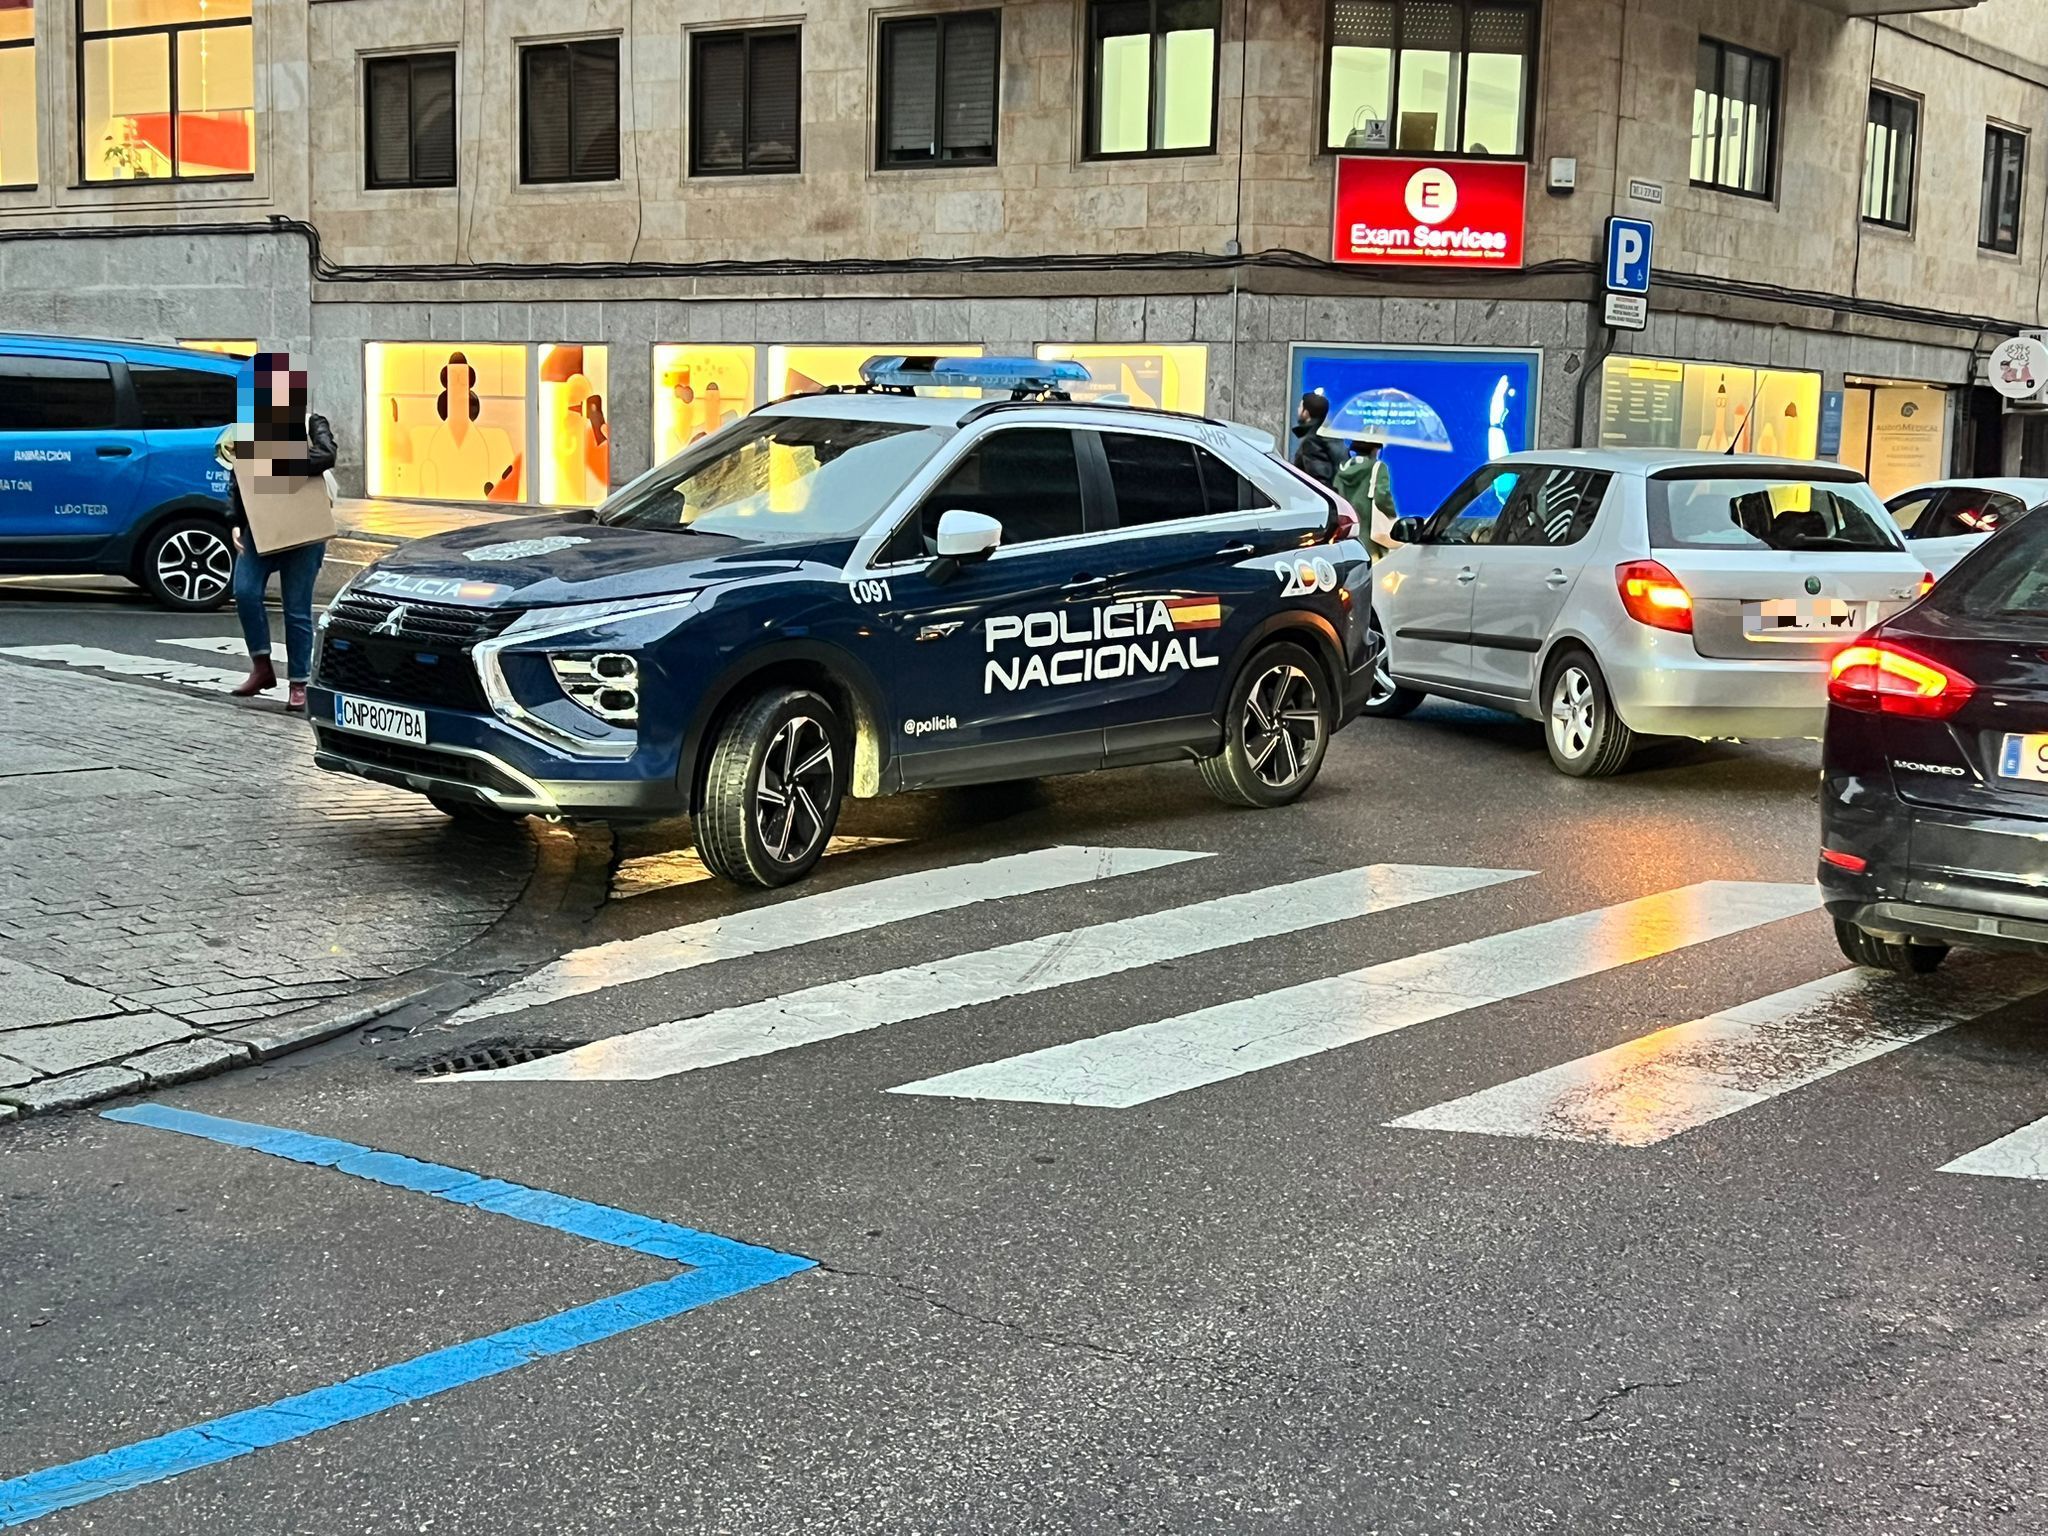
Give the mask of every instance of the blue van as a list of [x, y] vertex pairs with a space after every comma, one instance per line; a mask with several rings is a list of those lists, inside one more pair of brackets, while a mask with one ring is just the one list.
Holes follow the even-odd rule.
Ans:
[[110, 574], [128, 577], [168, 608], [190, 612], [219, 608], [230, 596], [233, 557], [228, 533], [229, 473], [215, 458], [220, 431], [236, 419], [241, 359], [171, 346], [0, 333], [0, 575]]
[[[320, 767], [414, 790], [451, 815], [497, 818], [534, 814], [626, 820], [690, 813], [705, 864], [737, 882], [771, 887], [802, 877], [824, 851], [844, 798], [1170, 761], [1190, 761], [1226, 803], [1275, 808], [1299, 798], [1316, 778], [1331, 734], [1356, 714], [1370, 687], [1368, 557], [1350, 506], [1276, 458], [1266, 435], [1206, 418], [1067, 398], [1080, 366], [1029, 359], [871, 359], [862, 388], [790, 397], [756, 411], [632, 482], [595, 511], [549, 515], [418, 540], [355, 577], [326, 610], [309, 708]], [[926, 387], [1012, 393], [987, 401], [916, 395]]]

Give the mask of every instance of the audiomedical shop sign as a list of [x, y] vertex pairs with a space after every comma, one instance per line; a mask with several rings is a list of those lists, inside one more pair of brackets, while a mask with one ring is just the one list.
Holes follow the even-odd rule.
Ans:
[[1519, 163], [1448, 162], [1372, 157], [1339, 157], [1336, 170], [1333, 260], [1340, 264], [1405, 265], [1518, 268], [1523, 265], [1527, 167]]

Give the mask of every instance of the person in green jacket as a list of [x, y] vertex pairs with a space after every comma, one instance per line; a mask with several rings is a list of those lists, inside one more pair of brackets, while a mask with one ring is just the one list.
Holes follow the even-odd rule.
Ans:
[[1393, 520], [1399, 516], [1391, 483], [1391, 470], [1381, 456], [1381, 444], [1370, 440], [1357, 440], [1349, 443], [1350, 455], [1335, 473], [1334, 489], [1349, 501], [1365, 526], [1374, 557], [1385, 556], [1393, 547], [1389, 534]]

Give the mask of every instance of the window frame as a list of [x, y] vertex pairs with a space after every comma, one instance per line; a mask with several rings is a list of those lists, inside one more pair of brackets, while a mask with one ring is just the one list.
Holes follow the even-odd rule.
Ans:
[[[1502, 464], [1488, 463], [1475, 469], [1426, 520], [1422, 543], [1458, 548], [1491, 547], [1491, 536], [1514, 496], [1522, 493], [1527, 477], [1548, 474], [1549, 465], [1516, 461]], [[1453, 541], [1444, 536], [1453, 525], [1462, 520], [1462, 513], [1500, 478], [1511, 474], [1517, 477], [1517, 484], [1508, 497], [1502, 499], [1500, 511], [1486, 524], [1488, 538]]]
[[[1532, 476], [1521, 481], [1495, 523], [1488, 548], [1571, 549], [1584, 543], [1594, 532], [1608, 500], [1615, 477], [1612, 472], [1577, 466], [1550, 464], [1532, 467]], [[1567, 536], [1559, 540], [1514, 538], [1502, 542], [1497, 536], [1511, 509], [1524, 499], [1540, 512], [1551, 498], [1551, 486], [1564, 479], [1581, 480], [1565, 531]], [[1548, 525], [1538, 517], [1527, 524], [1528, 528], [1547, 529]], [[1510, 532], [1522, 532], [1522, 524], [1509, 524]]]
[[[690, 178], [803, 175], [804, 87], [805, 83], [802, 23], [780, 23], [766, 26], [708, 27], [690, 31], [687, 62], [688, 97], [684, 125], [688, 140], [686, 172]], [[753, 48], [759, 40], [794, 38], [797, 47], [796, 96], [791, 158], [788, 164], [759, 165], [752, 164], [749, 126], [751, 117]], [[741, 121], [741, 164], [736, 167], [706, 167], [700, 160], [699, 102], [700, 48], [705, 41], [742, 39], [744, 46], [740, 83]]]
[[[1691, 187], [1774, 203], [1778, 188], [1778, 159], [1780, 151], [1784, 72], [1782, 58], [1702, 33], [1695, 48], [1711, 48], [1716, 52], [1715, 101], [1728, 101], [1726, 86], [1730, 56], [1740, 55], [1751, 65], [1766, 64], [1771, 70], [1770, 110], [1768, 132], [1761, 161], [1764, 172], [1764, 184], [1760, 191], [1718, 180], [1689, 179]], [[1711, 161], [1717, 172], [1723, 158], [1722, 116], [1717, 116], [1711, 140], [1715, 148]]]
[[[518, 183], [519, 187], [596, 186], [620, 183], [623, 178], [623, 100], [626, 84], [623, 48], [618, 34], [610, 34], [534, 41], [517, 45], [517, 149]], [[570, 147], [568, 172], [560, 177], [536, 177], [531, 174], [528, 151], [529, 59], [540, 54], [560, 50], [569, 58], [568, 105]], [[614, 163], [610, 175], [577, 174], [573, 140], [576, 117], [575, 61], [577, 50], [609, 46], [614, 54]]]
[[[1464, 150], [1427, 151], [1405, 150], [1392, 141], [1386, 149], [1355, 149], [1327, 143], [1327, 127], [1334, 94], [1334, 37], [1338, 0], [1325, 0], [1317, 122], [1318, 156], [1345, 155], [1368, 157], [1421, 158], [1487, 163], [1530, 163], [1534, 132], [1544, 0], [1453, 0], [1461, 15], [1461, 38], [1469, 42], [1471, 11], [1477, 5], [1526, 11], [1530, 20], [1518, 148], [1517, 152], [1479, 154]], [[1390, 101], [1397, 112], [1400, 89], [1401, 28], [1407, 0], [1396, 0], [1396, 37], [1389, 74]], [[1470, 68], [1460, 66], [1457, 119], [1461, 130], [1468, 119]], [[1469, 49], [1459, 51], [1461, 60], [1469, 60]]]
[[1158, 87], [1162, 74], [1160, 67], [1164, 35], [1160, 30], [1160, 9], [1165, 0], [1146, 0], [1150, 11], [1151, 58], [1148, 73], [1147, 122], [1147, 149], [1109, 152], [1099, 149], [1101, 122], [1100, 37], [1096, 30], [1096, 18], [1104, 0], [1084, 0], [1082, 14], [1084, 58], [1082, 62], [1083, 116], [1081, 154], [1082, 161], [1123, 161], [1217, 155], [1225, 9], [1220, 0], [1213, 0], [1216, 6], [1207, 135], [1203, 145], [1180, 148], [1154, 148], [1160, 120]]
[[[30, 67], [32, 86], [31, 102], [35, 110], [32, 115], [37, 144], [37, 179], [25, 182], [0, 181], [0, 192], [33, 191], [41, 185], [43, 171], [40, 138], [42, 115], [39, 93], [33, 88], [40, 83], [36, 76], [36, 50], [38, 42], [35, 25], [36, 9], [32, 6], [29, 11], [30, 23], [29, 35], [24, 38], [0, 40], [0, 53], [27, 50], [30, 54]], [[81, 141], [83, 129], [81, 120]]]
[[[1995, 121], [1986, 123], [1983, 181], [1980, 185], [1980, 208], [1977, 246], [1980, 252], [2013, 256], [2020, 256], [2025, 211], [2028, 135], [2025, 131]], [[2017, 196], [2010, 244], [1999, 243], [1993, 211], [1996, 189], [1992, 172], [1993, 150], [2009, 145], [2016, 146], [2018, 158], [2016, 180]]]
[[[460, 78], [458, 49], [439, 49], [395, 54], [366, 55], [363, 59], [364, 190], [369, 191], [455, 188], [460, 182]], [[407, 64], [408, 174], [404, 180], [383, 180], [376, 177], [371, 78], [379, 66]], [[418, 100], [416, 81], [421, 63], [446, 61], [450, 75], [450, 129], [453, 151], [450, 158], [450, 172], [446, 179], [423, 179], [418, 172], [419, 124], [416, 107]]]
[[[254, 182], [256, 127], [252, 124], [251, 171], [203, 175], [179, 173], [180, 105], [179, 98], [178, 39], [183, 33], [247, 28], [251, 35], [251, 116], [259, 117], [255, 88], [258, 72], [255, 62], [253, 0], [250, 15], [115, 28], [87, 29], [84, 13], [87, 0], [75, 0], [74, 74], [77, 169], [76, 189], [83, 190], [133, 183], [152, 184], [183, 183], [200, 184]], [[86, 175], [86, 55], [88, 43], [110, 38], [162, 37], [164, 45], [171, 173], [163, 176], [93, 179]]]
[[[1003, 27], [1000, 7], [881, 16], [878, 20], [875, 62], [876, 130], [875, 169], [879, 171], [920, 170], [996, 166], [1000, 160]], [[944, 157], [945, 43], [947, 28], [962, 19], [984, 20], [994, 27], [995, 74], [991, 100], [992, 130], [990, 152], [986, 155]], [[933, 86], [934, 119], [941, 153], [928, 161], [891, 160], [888, 140], [893, 100], [889, 82], [889, 42], [891, 33], [931, 24], [936, 35]]]
[[[1893, 88], [1873, 83], [1869, 90], [1869, 102], [1866, 109], [1866, 139], [1870, 126], [1882, 126], [1890, 136], [1886, 185], [1888, 191], [1900, 194], [1904, 205], [1902, 218], [1897, 220], [1874, 215], [1866, 211], [1871, 187], [1871, 159], [1867, 142], [1859, 210], [1862, 222], [1910, 234], [1913, 229], [1917, 203], [1917, 181], [1920, 164], [1921, 98]], [[1896, 164], [1899, 123], [1898, 112], [1902, 108], [1908, 112], [1912, 138], [1912, 157], [1903, 189], [1897, 183]], [[1881, 125], [1871, 116], [1881, 98], [1887, 105], [1887, 118]]]
[[0, 434], [27, 435], [31, 434], [74, 435], [139, 431], [139, 419], [124, 364], [105, 357], [76, 357], [44, 352], [7, 351], [0, 351], [0, 361], [71, 365], [81, 369], [98, 368], [107, 376], [111, 418], [104, 425], [83, 427], [11, 426], [0, 416]]

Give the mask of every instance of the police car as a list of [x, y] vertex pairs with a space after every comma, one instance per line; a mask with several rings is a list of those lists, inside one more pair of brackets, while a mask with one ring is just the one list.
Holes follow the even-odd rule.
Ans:
[[[1315, 779], [1333, 734], [1367, 694], [1368, 558], [1349, 507], [1274, 456], [1266, 435], [1206, 418], [1067, 398], [1088, 373], [1073, 362], [872, 358], [857, 388], [790, 397], [759, 409], [621, 489], [593, 513], [547, 515], [417, 541], [352, 580], [325, 613], [310, 708], [321, 767], [410, 788], [452, 815], [642, 819], [689, 813], [707, 866], [740, 883], [779, 885], [803, 876], [823, 853], [844, 798], [1188, 759], [1226, 802], [1271, 808], [1296, 800]], [[1008, 391], [1007, 399], [920, 397], [917, 388]]]

